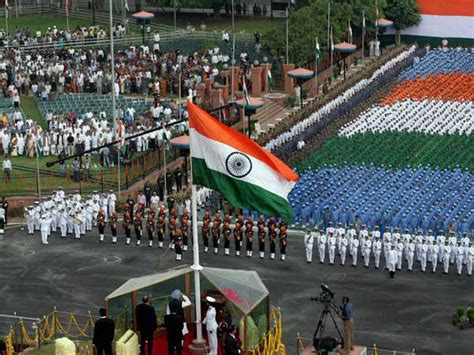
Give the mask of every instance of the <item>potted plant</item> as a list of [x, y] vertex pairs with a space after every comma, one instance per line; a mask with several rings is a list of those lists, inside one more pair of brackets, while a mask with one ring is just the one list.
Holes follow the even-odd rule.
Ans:
[[474, 327], [474, 307], [469, 307], [467, 310], [467, 316], [469, 320], [470, 325]]
[[465, 316], [466, 311], [464, 307], [460, 306], [456, 308], [456, 312], [452, 317], [452, 321], [453, 325], [458, 326], [462, 317]]

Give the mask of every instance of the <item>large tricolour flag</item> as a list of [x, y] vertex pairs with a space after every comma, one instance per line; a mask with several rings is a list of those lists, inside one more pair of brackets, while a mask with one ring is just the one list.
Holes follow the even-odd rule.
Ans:
[[[474, 0], [415, 0], [420, 9], [421, 23], [417, 26], [413, 26], [401, 31], [402, 35], [420, 37], [417, 39], [418, 43], [423, 43], [427, 40], [422, 37], [435, 37], [441, 40], [445, 38], [467, 39], [472, 41], [474, 37]], [[389, 29], [386, 34], [395, 34], [394, 29]]]
[[291, 220], [291, 209], [288, 202], [288, 195], [298, 179], [298, 175], [276, 157], [239, 132], [221, 123], [205, 111], [188, 101], [190, 144], [190, 148], [192, 160], [192, 169], [193, 183], [207, 187], [220, 192], [233, 205], [240, 208], [248, 208], [267, 215], [281, 216], [286, 222]]

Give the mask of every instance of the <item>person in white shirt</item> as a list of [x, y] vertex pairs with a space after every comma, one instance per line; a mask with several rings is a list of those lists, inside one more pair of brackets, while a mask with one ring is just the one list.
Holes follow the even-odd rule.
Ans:
[[352, 266], [355, 267], [357, 266], [358, 256], [359, 240], [356, 238], [355, 237], [352, 241], [351, 249], [352, 251]]
[[438, 244], [434, 244], [433, 246], [432, 255], [432, 261], [431, 259], [432, 265], [432, 273], [435, 273], [436, 271], [437, 266], [438, 262], [438, 259], [440, 248]]
[[456, 254], [456, 264], [457, 268], [458, 276], [461, 276], [462, 272], [464, 255], [464, 247], [462, 246], [461, 241], [460, 241], [457, 247]]
[[388, 253], [388, 267], [391, 279], [392, 278], [394, 278], [396, 269], [397, 257], [397, 251], [395, 250], [395, 246], [391, 246], [391, 248]]
[[318, 242], [319, 251], [320, 263], [323, 264], [324, 264], [325, 256], [326, 243], [327, 241], [326, 236], [325, 234], [321, 232]]
[[416, 247], [414, 242], [412, 241], [414, 240], [410, 240], [409, 243], [407, 257], [408, 267], [408, 271], [412, 272], [415, 253]]
[[349, 241], [347, 237], [344, 234], [341, 238], [340, 236], [341, 241], [340, 252], [341, 261], [341, 265], [344, 266], [345, 264], [346, 257], [348, 245], [349, 245]]
[[48, 241], [48, 236], [50, 232], [50, 219], [47, 215], [43, 215], [40, 221], [41, 228], [41, 232], [42, 244], [45, 245], [49, 244]]
[[108, 207], [108, 215], [110, 215], [115, 212], [116, 199], [117, 199], [115, 194], [114, 194], [113, 190], [109, 190], [109, 193], [107, 197]]
[[329, 245], [329, 264], [331, 265], [335, 264], [334, 263], [336, 248], [337, 241], [336, 238], [332, 232], [329, 237], [328, 243]]
[[443, 255], [443, 262], [444, 274], [448, 274], [449, 270], [450, 260], [451, 250], [451, 246], [448, 241], [446, 241], [444, 247], [443, 245], [444, 250]]
[[314, 236], [312, 232], [309, 230], [308, 230], [304, 237], [305, 249], [306, 253], [306, 257], [307, 263], [311, 263], [312, 261], [312, 256], [314, 240]]
[[468, 248], [468, 257], [466, 265], [467, 269], [467, 274], [468, 276], [472, 276], [472, 272], [474, 260], [474, 245], [469, 244], [467, 248]]
[[216, 320], [216, 310], [213, 305], [217, 301], [213, 297], [207, 296], [206, 299], [208, 307], [205, 318], [204, 317], [203, 323], [206, 327], [208, 335], [209, 346], [209, 350], [208, 355], [217, 355], [218, 348], [217, 335], [218, 324]]
[[382, 243], [379, 237], [374, 239], [373, 247], [375, 268], [378, 269], [379, 267], [380, 262], [380, 258], [382, 251]]
[[371, 249], [372, 251], [372, 242], [369, 238], [368, 235], [365, 239], [364, 248], [365, 248], [364, 255], [365, 268], [369, 268]]

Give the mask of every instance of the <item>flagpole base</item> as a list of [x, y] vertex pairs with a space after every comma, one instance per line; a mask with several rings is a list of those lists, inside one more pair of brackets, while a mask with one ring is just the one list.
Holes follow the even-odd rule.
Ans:
[[198, 339], [194, 339], [188, 348], [191, 353], [195, 354], [199, 354], [204, 355], [208, 354], [208, 348], [205, 340], [199, 341]]

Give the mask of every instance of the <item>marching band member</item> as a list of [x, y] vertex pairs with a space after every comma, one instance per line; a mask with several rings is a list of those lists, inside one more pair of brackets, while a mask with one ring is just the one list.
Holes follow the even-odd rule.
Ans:
[[27, 224], [28, 235], [32, 235], [34, 234], [35, 226], [35, 210], [33, 206], [28, 206], [27, 212], [24, 214], [26, 214]]
[[39, 231], [40, 229], [41, 208], [39, 201], [35, 201], [34, 214], [34, 227], [35, 231]]
[[265, 254], [265, 245], [266, 233], [264, 227], [264, 223], [262, 224], [258, 224], [258, 230], [257, 234], [258, 238], [259, 254], [260, 259], [263, 259]]
[[59, 214], [60, 216], [60, 220], [59, 225], [61, 233], [61, 238], [65, 238], [67, 234], [67, 228], [68, 214], [65, 206], [61, 206]]
[[73, 226], [74, 231], [75, 239], [80, 239], [81, 237], [81, 221], [80, 214], [81, 214], [79, 210], [74, 211], [70, 212], [72, 213], [74, 217]]
[[270, 223], [271, 221], [269, 223], [269, 229], [270, 249], [270, 259], [273, 260], [275, 259], [276, 250], [277, 236], [277, 227], [276, 223]]
[[85, 218], [84, 217], [85, 230], [87, 231], [91, 231], [92, 229], [93, 213], [94, 213], [92, 205], [92, 200], [88, 200], [90, 201], [87, 201], [86, 206], [84, 210]]
[[41, 232], [42, 244], [45, 245], [49, 244], [48, 241], [48, 235], [50, 231], [50, 218], [46, 215], [42, 215], [40, 221], [40, 228]]

